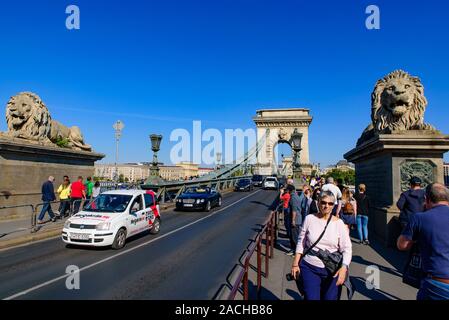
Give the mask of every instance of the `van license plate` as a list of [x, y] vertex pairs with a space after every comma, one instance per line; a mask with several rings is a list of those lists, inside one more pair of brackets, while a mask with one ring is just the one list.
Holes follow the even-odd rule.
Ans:
[[71, 233], [70, 237], [71, 239], [80, 240], [89, 240], [89, 234], [83, 234], [75, 233]]

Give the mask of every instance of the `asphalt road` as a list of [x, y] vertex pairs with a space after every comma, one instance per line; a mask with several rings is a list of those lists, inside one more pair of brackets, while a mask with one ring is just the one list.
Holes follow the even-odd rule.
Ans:
[[[248, 244], [269, 214], [267, 207], [274, 198], [276, 193], [272, 191], [257, 190], [250, 193], [231, 193], [223, 197], [223, 207], [213, 209], [210, 213], [198, 212], [166, 212], [162, 217], [161, 231], [157, 236], [148, 234], [130, 239], [124, 249], [117, 251], [109, 249], [66, 248], [65, 244], [59, 238], [27, 246], [0, 252], [0, 299], [160, 299], [164, 300], [187, 299], [211, 299], [222, 284], [226, 283], [226, 278]], [[66, 285], [67, 276], [66, 269], [70, 264], [80, 268], [80, 290], [67, 290]]]

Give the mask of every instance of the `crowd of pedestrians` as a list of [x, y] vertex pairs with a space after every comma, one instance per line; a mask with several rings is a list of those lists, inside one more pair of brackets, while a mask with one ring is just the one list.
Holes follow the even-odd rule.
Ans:
[[[292, 277], [296, 280], [299, 290], [306, 300], [337, 300], [341, 294], [341, 285], [345, 286], [352, 292], [348, 270], [352, 257], [352, 246], [349, 231], [358, 224], [357, 213], [358, 204], [355, 196], [349, 188], [345, 187], [341, 181], [335, 182], [331, 176], [325, 179], [310, 178], [310, 184], [304, 184], [300, 190], [296, 190], [292, 179], [288, 179], [285, 186], [281, 187], [279, 197], [273, 202], [271, 209], [281, 208], [289, 244], [288, 255], [294, 256], [291, 273]], [[369, 241], [367, 232], [360, 236], [360, 243]], [[363, 201], [364, 209], [369, 210], [369, 201], [367, 195]], [[361, 185], [358, 190], [366, 190], [365, 186]], [[336, 261], [332, 268], [332, 260]], [[355, 194], [361, 199], [361, 195]]]
[[[98, 181], [94, 184], [90, 175], [84, 182], [82, 175], [74, 182], [72, 184], [68, 176], [64, 176], [62, 181], [55, 193], [54, 185], [55, 177], [51, 176], [43, 183], [41, 192], [42, 196], [43, 206], [38, 218], [37, 224], [44, 224], [43, 220], [47, 212], [52, 222], [56, 221], [58, 217], [61, 218], [67, 217], [70, 213], [74, 214], [80, 211], [81, 204], [83, 203], [83, 208], [85, 207], [100, 194], [100, 184]], [[51, 205], [51, 203], [57, 200], [56, 194], [58, 195], [59, 201], [59, 208], [57, 213], [53, 212]]]
[[[349, 267], [352, 257], [352, 245], [350, 233], [354, 228], [354, 243], [370, 245], [368, 234], [369, 217], [372, 204], [365, 184], [359, 184], [355, 190], [346, 187], [341, 180], [334, 181], [332, 177], [325, 179], [309, 178], [310, 184], [305, 184], [301, 190], [296, 190], [292, 179], [288, 179], [286, 185], [281, 188], [279, 197], [273, 202], [271, 209], [282, 208], [283, 217], [289, 244], [288, 255], [294, 256], [291, 270], [291, 274], [305, 300], [336, 300], [340, 298], [342, 285], [353, 291], [349, 279]], [[426, 188], [422, 188], [422, 180], [413, 176], [410, 180], [410, 189], [401, 194], [396, 204], [400, 212], [399, 220], [402, 231], [397, 243], [398, 250], [410, 250], [410, 258], [406, 265], [418, 257], [419, 276], [416, 286], [419, 290], [417, 300], [449, 300], [449, 233], [447, 229], [449, 222], [449, 190], [443, 185], [436, 183], [429, 184]], [[407, 267], [404, 271], [404, 280], [407, 272]]]

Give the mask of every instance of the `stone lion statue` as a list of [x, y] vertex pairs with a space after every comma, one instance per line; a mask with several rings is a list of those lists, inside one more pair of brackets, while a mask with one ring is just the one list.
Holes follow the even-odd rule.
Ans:
[[11, 98], [7, 104], [6, 111], [6, 118], [8, 130], [4, 135], [10, 137], [23, 139], [36, 142], [53, 147], [57, 142], [65, 140], [67, 147], [75, 150], [92, 151], [91, 146], [84, 143], [83, 137], [79, 128], [75, 126], [70, 128], [66, 127], [57, 121], [51, 119], [50, 113], [45, 105], [38, 95], [30, 92], [23, 92]]
[[419, 78], [411, 75], [401, 70], [396, 70], [381, 79], [377, 81], [372, 96], [371, 115], [372, 123], [367, 127], [357, 143], [359, 145], [373, 137], [376, 134], [382, 134], [410, 130], [428, 130], [437, 131], [433, 126], [424, 123], [424, 114], [427, 104], [427, 100], [424, 95], [424, 89]]

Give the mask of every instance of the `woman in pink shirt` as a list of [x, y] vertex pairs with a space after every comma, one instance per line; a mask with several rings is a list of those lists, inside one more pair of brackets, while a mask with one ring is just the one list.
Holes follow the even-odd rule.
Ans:
[[[299, 237], [291, 272], [295, 280], [297, 276], [302, 276], [305, 300], [337, 300], [338, 294], [338, 287], [344, 283], [347, 274], [347, 270], [352, 258], [352, 244], [346, 227], [342, 220], [336, 217], [331, 215], [335, 201], [335, 197], [331, 192], [323, 191], [320, 196], [318, 204], [319, 208], [319, 212], [315, 214], [310, 214], [306, 217]], [[327, 250], [332, 253], [338, 251], [342, 253], [343, 259], [342, 266], [334, 275], [329, 273], [321, 259], [313, 254], [319, 250]], [[326, 230], [322, 238], [309, 253], [303, 257], [303, 253], [317, 241], [325, 228]], [[329, 219], [331, 220], [326, 228]]]

